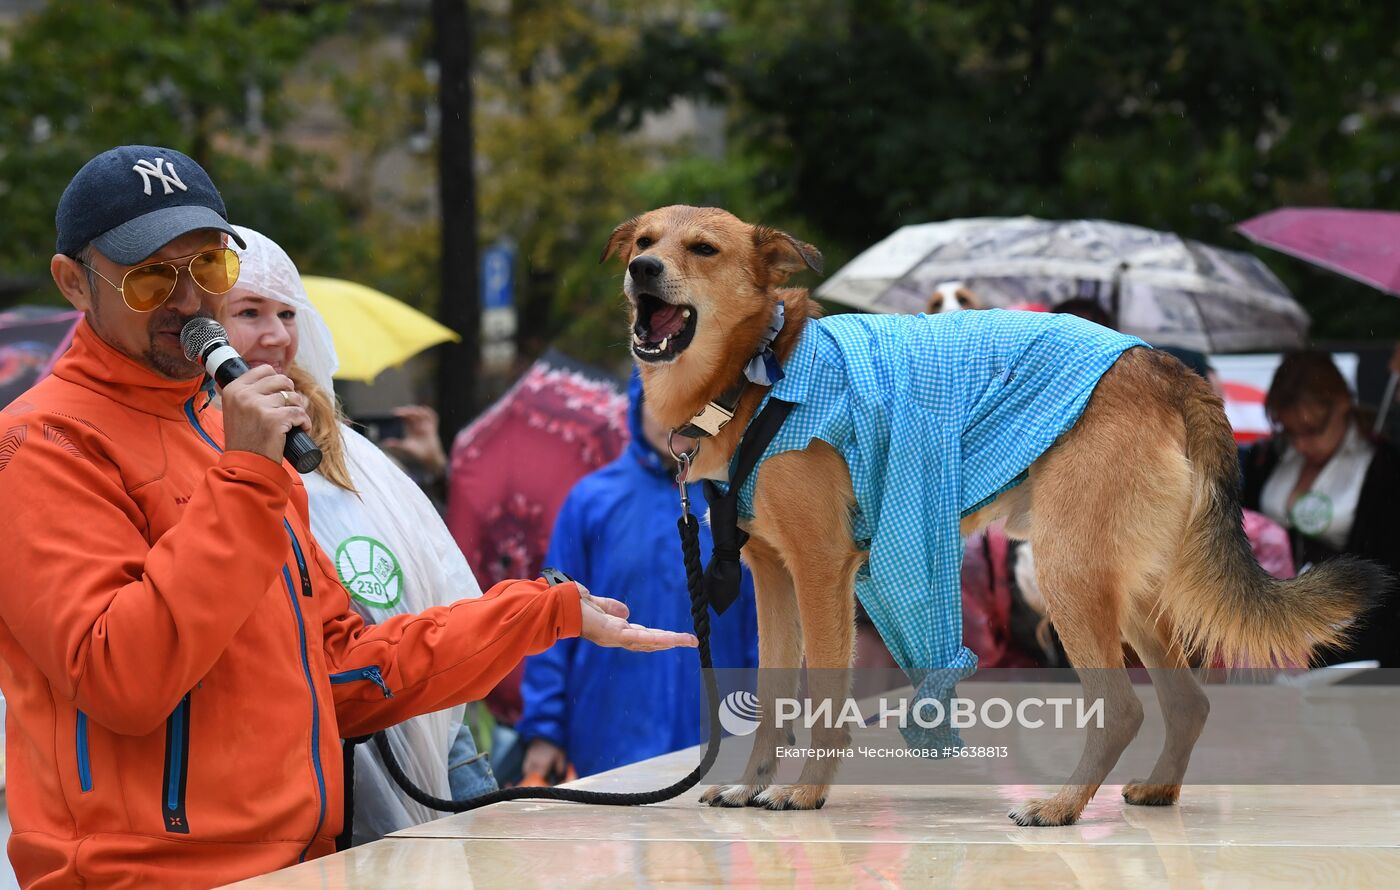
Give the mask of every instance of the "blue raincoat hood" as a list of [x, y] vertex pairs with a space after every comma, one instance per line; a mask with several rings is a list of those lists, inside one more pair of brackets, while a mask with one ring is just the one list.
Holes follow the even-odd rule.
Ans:
[[625, 455], [629, 456], [645, 468], [655, 473], [671, 478], [672, 472], [667, 463], [651, 446], [645, 438], [642, 408], [644, 397], [643, 387], [638, 368], [634, 366], [629, 380], [628, 389], [629, 403], [627, 420], [631, 438], [625, 451]]

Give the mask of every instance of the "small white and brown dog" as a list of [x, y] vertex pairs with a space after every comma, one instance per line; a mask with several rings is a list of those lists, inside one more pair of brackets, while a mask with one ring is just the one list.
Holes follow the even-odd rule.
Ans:
[[938, 285], [928, 299], [924, 312], [929, 315], [954, 312], [966, 309], [979, 309], [984, 308], [974, 293], [960, 281], [949, 281]]

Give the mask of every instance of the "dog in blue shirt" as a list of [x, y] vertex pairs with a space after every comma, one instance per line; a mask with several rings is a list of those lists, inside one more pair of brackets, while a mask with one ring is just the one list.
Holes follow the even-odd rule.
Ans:
[[[631, 345], [652, 411], [671, 429], [702, 440], [690, 476], [728, 484], [732, 458], [755, 417], [774, 401], [792, 406], [749, 477], [735, 482], [743, 554], [756, 582], [761, 667], [791, 670], [761, 672], [758, 696], [763, 715], [743, 781], [709, 789], [701, 799], [714, 806], [813, 809], [823, 806], [840, 758], [810, 757], [795, 785], [773, 785], [777, 750], [787, 738], [775, 715], [776, 698], [797, 693], [780, 687], [805, 661], [813, 700], [847, 695], [857, 597], [918, 691], [946, 699], [953, 682], [975, 670], [976, 658], [962, 646], [959, 576], [963, 536], [1002, 519], [1010, 536], [1031, 541], [1049, 613], [1089, 697], [1105, 702], [1102, 726], [1090, 726], [1080, 766], [1054, 797], [1027, 802], [1010, 815], [1021, 826], [1074, 823], [1136, 733], [1144, 713], [1123, 666], [1123, 639], [1153, 671], [1168, 738], [1150, 777], [1123, 787], [1129, 804], [1173, 805], [1210, 703], [1188, 669], [1193, 659], [1223, 655], [1238, 664], [1304, 663], [1316, 647], [1334, 645], [1388, 581], [1381, 569], [1360, 560], [1338, 558], [1288, 582], [1274, 579], [1256, 565], [1241, 525], [1236, 444], [1220, 400], [1197, 374], [1140, 341], [1073, 316], [994, 310], [911, 316], [841, 315], [824, 319], [805, 290], [783, 287], [792, 274], [822, 268], [818, 250], [782, 232], [744, 222], [721, 209], [671, 206], [625, 221], [612, 233], [602, 259], [619, 253], [626, 266], [623, 288], [631, 309]], [[851, 732], [841, 722], [813, 727], [812, 748], [844, 750]]]

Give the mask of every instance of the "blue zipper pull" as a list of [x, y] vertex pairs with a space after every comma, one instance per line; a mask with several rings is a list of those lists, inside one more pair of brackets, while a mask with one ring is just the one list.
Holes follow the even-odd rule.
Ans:
[[364, 668], [352, 669], [329, 675], [329, 679], [332, 684], [342, 684], [363, 681], [368, 681], [373, 683], [381, 689], [385, 698], [392, 698], [393, 694], [389, 689], [378, 666], [372, 665]]
[[393, 698], [393, 694], [389, 689], [385, 681], [382, 676], [380, 669], [376, 666], [371, 666], [363, 670], [365, 678], [376, 684], [383, 691], [385, 699]]

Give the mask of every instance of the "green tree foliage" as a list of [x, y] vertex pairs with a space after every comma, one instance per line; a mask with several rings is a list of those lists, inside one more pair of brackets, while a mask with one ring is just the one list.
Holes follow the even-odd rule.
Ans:
[[46, 273], [54, 242], [53, 214], [65, 183], [92, 155], [119, 143], [163, 144], [182, 150], [214, 172], [234, 220], [277, 233], [297, 258], [334, 265], [356, 250], [339, 220], [345, 208], [342, 196], [321, 184], [327, 168], [325, 160], [293, 148], [277, 137], [290, 112], [282, 99], [283, 80], [315, 41], [344, 18], [341, 4], [282, 4], [274, 8], [249, 0], [162, 3], [55, 0], [0, 37], [0, 233], [0, 277], [33, 282], [27, 298], [54, 301]]
[[[1229, 227], [1250, 216], [1287, 203], [1400, 209], [1400, 5], [1357, 1], [1329, 4], [1291, 0], [1230, 0], [1222, 3], [1068, 0], [980, 0], [976, 3], [846, 0], [761, 4], [716, 0], [724, 25], [707, 27], [682, 19], [654, 23], [614, 78], [626, 87], [610, 118], [626, 123], [666, 103], [665, 95], [709, 96], [722, 83], [733, 103], [732, 152], [741, 169], [753, 169], [752, 193], [782, 196], [780, 213], [806, 222], [827, 253], [849, 256], [904, 224], [943, 218], [1029, 214], [1052, 218], [1103, 217], [1164, 229], [1230, 247], [1247, 246]], [[1400, 301], [1261, 251], [1313, 313], [1317, 337], [1400, 335]]]
[[[471, 5], [477, 24], [477, 159], [482, 243], [508, 236], [519, 245], [518, 303], [527, 354], [553, 340], [597, 360], [624, 354], [617, 267], [596, 264], [603, 240], [618, 221], [650, 207], [675, 202], [715, 204], [787, 229], [824, 249], [831, 269], [906, 222], [979, 215], [1113, 218], [1244, 249], [1232, 224], [1285, 203], [1400, 209], [1400, 5], [1362, 0], [1227, 0], [1221, 3], [1073, 0], [811, 0], [762, 3], [716, 0], [684, 5], [615, 0], [584, 4], [503, 0]], [[280, 239], [307, 271], [356, 277], [431, 311], [437, 300], [431, 64], [422, 5], [188, 0], [167, 3], [54, 0], [0, 37], [0, 280], [26, 279], [46, 295], [54, 206], [67, 179], [92, 153], [121, 142], [167, 143], [190, 153], [215, 171], [233, 216]], [[1318, 337], [1400, 335], [1400, 301], [1261, 250], [1313, 314]], [[639, 125], [680, 96], [726, 108], [728, 137], [722, 158], [641, 141]], [[291, 132], [311, 84], [338, 117], [320, 144]], [[388, 195], [363, 187], [386, 164], [407, 187]], [[382, 35], [409, 34], [407, 50], [385, 54]]]
[[618, 64], [630, 52], [636, 33], [626, 14], [631, 0], [611, 4], [606, 12], [549, 0], [510, 0], [498, 14], [480, 13], [477, 136], [480, 207], [483, 242], [508, 237], [518, 244], [520, 261], [515, 292], [522, 350], [533, 355], [561, 335], [571, 353], [596, 361], [616, 361], [626, 337], [620, 306], [617, 269], [599, 266], [598, 257], [612, 227], [637, 211], [628, 199], [628, 181], [646, 168], [641, 147], [602, 119], [618, 98], [614, 88], [590, 95], [582, 87], [602, 67]]
[[[616, 85], [598, 84], [598, 73], [620, 63], [635, 43], [635, 29], [625, 16], [630, 0], [591, 10], [540, 0], [514, 0], [496, 4], [473, 4], [477, 57], [474, 85], [478, 213], [482, 246], [507, 238], [517, 246], [516, 302], [522, 358], [531, 359], [557, 338], [577, 357], [612, 365], [627, 358], [617, 268], [599, 266], [598, 256], [611, 227], [637, 211], [631, 183], [655, 166], [655, 158], [605, 118], [618, 101]], [[372, 54], [373, 34], [362, 31], [357, 38], [357, 63], [336, 75], [335, 91], [360, 167], [371, 167], [413, 134], [432, 138], [422, 110], [432, 104], [435, 72], [428, 60], [431, 40], [424, 29], [407, 56], [388, 58]], [[429, 310], [437, 299], [436, 264], [438, 229], [432, 207], [392, 206], [393, 197], [375, 195], [356, 212], [381, 222], [365, 228], [377, 238], [366, 276], [387, 291]], [[434, 177], [435, 152], [427, 145], [404, 172], [413, 177]]]

